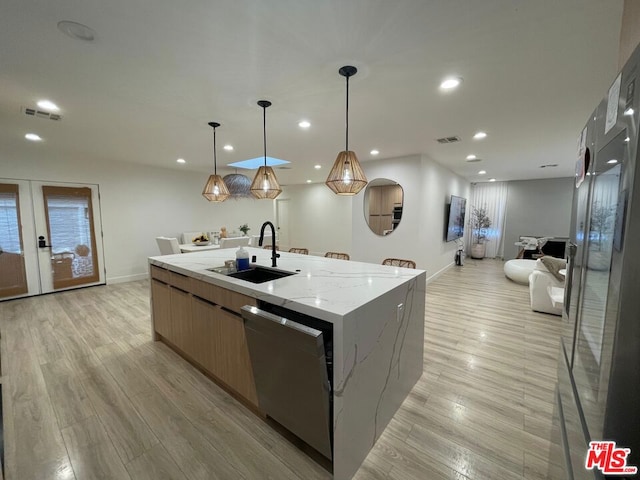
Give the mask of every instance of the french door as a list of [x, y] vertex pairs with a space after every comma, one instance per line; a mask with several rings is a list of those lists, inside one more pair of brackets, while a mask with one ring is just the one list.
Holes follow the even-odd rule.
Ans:
[[5, 179], [0, 180], [0, 300], [104, 283], [103, 255], [98, 186]]

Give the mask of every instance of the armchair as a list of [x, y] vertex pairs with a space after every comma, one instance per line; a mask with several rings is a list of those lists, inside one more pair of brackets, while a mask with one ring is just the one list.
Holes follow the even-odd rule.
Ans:
[[[533, 271], [529, 277], [529, 282], [531, 309], [535, 311], [557, 315], [562, 315], [562, 306], [552, 302], [551, 294], [552, 288], [564, 289], [564, 282], [556, 278], [543, 263], [542, 259], [538, 259]], [[564, 262], [563, 260], [557, 259], [552, 259], [557, 262]]]

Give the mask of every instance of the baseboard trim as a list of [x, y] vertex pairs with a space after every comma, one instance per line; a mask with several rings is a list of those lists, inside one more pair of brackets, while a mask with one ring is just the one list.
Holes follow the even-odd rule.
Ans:
[[134, 281], [143, 280], [148, 278], [148, 273], [137, 274], [117, 277], [108, 277], [106, 283], [109, 284], [113, 284], [130, 282]]
[[450, 268], [455, 265], [455, 262], [451, 262], [451, 263], [447, 265], [426, 279], [426, 284], [428, 284], [435, 280], [446, 271]]

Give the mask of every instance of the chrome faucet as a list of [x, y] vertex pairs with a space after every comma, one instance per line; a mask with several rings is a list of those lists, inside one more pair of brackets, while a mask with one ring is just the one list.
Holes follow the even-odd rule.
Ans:
[[276, 251], [276, 241], [275, 228], [271, 221], [267, 221], [262, 224], [259, 241], [259, 246], [263, 246], [264, 234], [265, 228], [267, 225], [271, 227], [272, 235], [272, 257], [271, 255], [272, 263], [272, 267], [277, 267], [276, 259], [281, 256]]

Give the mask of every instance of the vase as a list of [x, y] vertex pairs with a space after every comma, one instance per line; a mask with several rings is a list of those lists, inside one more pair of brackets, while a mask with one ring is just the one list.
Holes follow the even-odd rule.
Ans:
[[474, 243], [471, 247], [471, 257], [474, 259], [482, 259], [485, 257], [486, 251], [486, 245], [483, 243]]

